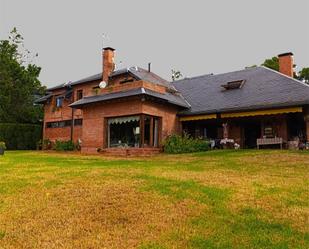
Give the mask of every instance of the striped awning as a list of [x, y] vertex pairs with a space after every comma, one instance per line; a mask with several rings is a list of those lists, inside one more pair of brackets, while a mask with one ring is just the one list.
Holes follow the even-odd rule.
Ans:
[[190, 121], [201, 120], [216, 119], [217, 117], [217, 115], [215, 114], [209, 114], [207, 115], [200, 115], [190, 116], [180, 117], [180, 121]]
[[129, 116], [125, 117], [121, 117], [111, 118], [108, 119], [108, 123], [109, 125], [112, 124], [120, 124], [129, 122], [138, 121], [140, 120], [140, 116]]
[[293, 113], [302, 112], [302, 107], [292, 107], [288, 108], [273, 109], [265, 110], [261, 110], [251, 111], [241, 112], [225, 113], [221, 114], [221, 118], [230, 118], [241, 117], [254, 116], [267, 115], [271, 115], [289, 113]]

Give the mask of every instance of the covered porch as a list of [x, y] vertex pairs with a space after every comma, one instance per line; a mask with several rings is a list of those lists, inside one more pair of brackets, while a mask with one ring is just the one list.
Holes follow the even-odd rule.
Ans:
[[223, 139], [236, 143], [242, 148], [258, 148], [256, 147], [265, 148], [289, 148], [300, 143], [306, 143], [309, 126], [305, 118], [305, 115], [302, 107], [291, 108], [286, 108], [258, 111], [245, 112], [225, 113], [213, 115], [205, 115], [199, 119], [197, 116], [193, 117], [185, 117], [181, 119], [183, 131], [195, 138], [200, 138], [209, 139], [216, 142], [217, 146]]

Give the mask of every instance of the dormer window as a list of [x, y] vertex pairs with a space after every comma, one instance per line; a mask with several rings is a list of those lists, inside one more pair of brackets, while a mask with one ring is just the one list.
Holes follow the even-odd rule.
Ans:
[[224, 88], [224, 90], [228, 90], [239, 89], [242, 87], [245, 82], [245, 80], [237, 80], [235, 81], [231, 81], [226, 83], [226, 84], [220, 86]]

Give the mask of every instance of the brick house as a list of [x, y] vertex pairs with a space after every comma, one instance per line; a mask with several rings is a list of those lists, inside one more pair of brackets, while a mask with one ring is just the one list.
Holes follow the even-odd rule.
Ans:
[[103, 51], [103, 72], [75, 82], [64, 84], [48, 89], [48, 94], [37, 102], [44, 104], [45, 115], [44, 120], [43, 138], [53, 140], [68, 140], [81, 141], [82, 153], [95, 153], [99, 150], [107, 152], [144, 153], [159, 151], [163, 141], [168, 135], [185, 131], [194, 137], [201, 137], [216, 140], [231, 139], [243, 148], [256, 147], [258, 139], [265, 142], [280, 140], [284, 144], [297, 139], [306, 140], [309, 136], [308, 103], [309, 105], [309, 86], [293, 78], [293, 53], [279, 54], [280, 73], [263, 67], [256, 67], [223, 74], [198, 76], [173, 82], [168, 82], [152, 72], [149, 65], [148, 70], [137, 67], [115, 70], [114, 59], [114, 48], [107, 47]]

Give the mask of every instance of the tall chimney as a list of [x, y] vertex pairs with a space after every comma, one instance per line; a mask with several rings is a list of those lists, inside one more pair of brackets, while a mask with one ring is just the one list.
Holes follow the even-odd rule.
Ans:
[[109, 76], [113, 71], [115, 67], [114, 60], [114, 51], [116, 50], [110, 47], [106, 47], [104, 48], [103, 49], [103, 65], [102, 76], [102, 80], [108, 83], [108, 80]]
[[279, 72], [286, 75], [290, 77], [293, 77], [294, 73], [293, 53], [289, 52], [287, 53], [285, 53], [278, 55], [279, 59]]

